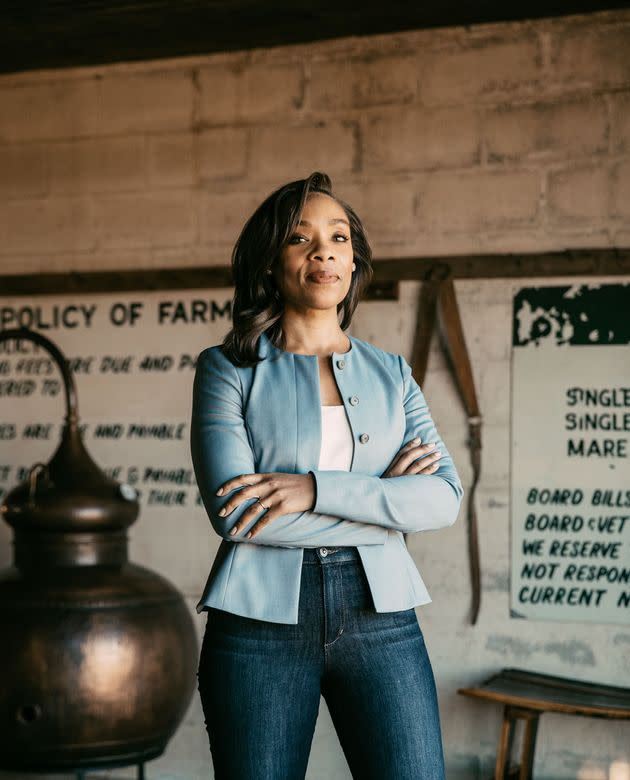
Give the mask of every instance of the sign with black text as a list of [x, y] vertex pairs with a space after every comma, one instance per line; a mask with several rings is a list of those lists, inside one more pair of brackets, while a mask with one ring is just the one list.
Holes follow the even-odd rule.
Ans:
[[[231, 326], [231, 289], [215, 290], [188, 290], [23, 297], [0, 298], [0, 324], [3, 330], [25, 326], [49, 338], [62, 350], [74, 375], [78, 395], [80, 426], [86, 447], [99, 466], [117, 481], [130, 484], [138, 491], [141, 508], [140, 522], [131, 528], [132, 554], [160, 569], [192, 593], [199, 591], [207, 575], [210, 552], [203, 540], [219, 543], [211, 529], [196, 486], [189, 446], [193, 378], [198, 354], [205, 347], [220, 343]], [[14, 485], [24, 482], [33, 463], [48, 461], [58, 446], [65, 412], [65, 400], [60, 371], [48, 352], [32, 341], [0, 341], [0, 501]], [[8, 550], [3, 548], [2, 556], [6, 561]], [[1, 533], [8, 542], [6, 526]]]
[[512, 365], [511, 542], [511, 616], [531, 619], [630, 624], [630, 284], [579, 284], [520, 289], [513, 299]]

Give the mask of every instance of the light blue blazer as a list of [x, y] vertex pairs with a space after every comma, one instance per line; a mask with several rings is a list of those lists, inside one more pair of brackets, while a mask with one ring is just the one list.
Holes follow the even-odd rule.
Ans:
[[[403, 534], [449, 527], [456, 520], [464, 492], [454, 463], [437, 431], [422, 392], [404, 358], [349, 335], [351, 350], [332, 354], [332, 366], [353, 435], [353, 453], [350, 471], [318, 469], [321, 440], [320, 380], [317, 356], [280, 351], [264, 333], [258, 341], [258, 354], [266, 359], [254, 367], [236, 367], [223, 355], [218, 345], [205, 348], [198, 356], [193, 386], [190, 450], [200, 494], [214, 530], [222, 539], [197, 611], [212, 607], [252, 618], [281, 623], [297, 624], [303, 547], [357, 546], [377, 612], [399, 611], [432, 601], [407, 547]], [[314, 509], [283, 515], [270, 523], [250, 541], [243, 538], [260, 515], [234, 538], [228, 533], [239, 517], [256, 499], [247, 499], [225, 518], [217, 514], [228, 498], [215, 495], [219, 486], [232, 477], [253, 472], [313, 473], [317, 487]], [[380, 478], [402, 445], [417, 435], [426, 443], [434, 441], [442, 456], [436, 473]]]

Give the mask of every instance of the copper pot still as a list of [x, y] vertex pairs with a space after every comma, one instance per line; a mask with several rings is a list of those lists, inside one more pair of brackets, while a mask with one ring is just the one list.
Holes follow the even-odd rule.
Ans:
[[79, 430], [75, 380], [61, 351], [48, 338], [26, 328], [0, 331], [0, 340], [31, 340], [47, 350], [60, 368], [65, 385], [66, 415], [60, 444], [48, 463], [34, 464], [27, 480], [9, 492], [0, 507], [1, 514], [13, 529], [14, 565], [0, 572], [0, 768], [9, 770], [48, 771], [140, 764], [161, 754], [183, 718], [194, 690], [198, 647], [193, 620], [180, 593], [165, 578], [127, 560], [127, 530], [140, 512], [135, 488], [111, 479], [98, 467], [85, 449]]

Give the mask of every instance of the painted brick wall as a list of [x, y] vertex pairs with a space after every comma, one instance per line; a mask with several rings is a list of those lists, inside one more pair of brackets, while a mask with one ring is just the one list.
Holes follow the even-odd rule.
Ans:
[[[377, 257], [630, 246], [630, 11], [531, 22], [439, 29], [218, 55], [64, 71], [44, 71], [0, 77], [0, 268], [7, 273], [224, 264], [244, 219], [272, 188], [317, 169], [328, 171], [337, 189], [365, 220]], [[483, 478], [478, 491], [484, 594], [480, 621], [474, 629], [466, 623], [469, 599], [464, 512], [452, 529], [411, 537], [410, 546], [434, 597], [434, 604], [418, 610], [438, 682], [449, 777], [485, 777], [492, 771], [500, 713], [457, 696], [455, 690], [507, 665], [630, 686], [630, 631], [619, 627], [515, 621], [508, 617], [509, 382], [511, 294], [522, 282], [498, 280], [456, 282], [484, 415]], [[626, 725], [545, 715], [537, 749], [536, 776], [593, 780], [629, 780], [630, 766]], [[434, 416], [468, 486], [471, 476], [466, 447], [465, 419], [442, 356], [434, 342], [425, 390]], [[356, 335], [410, 356], [417, 284], [406, 282], [394, 317], [389, 303], [370, 303], [359, 307], [352, 330]], [[166, 755], [151, 767], [151, 778], [207, 778], [209, 757], [200, 709], [196, 701]], [[323, 701], [309, 768], [309, 778], [350, 778]], [[192, 608], [198, 594], [187, 594]]]

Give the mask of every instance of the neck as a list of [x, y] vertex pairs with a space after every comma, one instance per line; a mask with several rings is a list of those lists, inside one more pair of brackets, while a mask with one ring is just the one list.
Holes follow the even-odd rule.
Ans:
[[296, 353], [323, 356], [327, 356], [335, 352], [346, 352], [351, 348], [349, 339], [342, 330], [337, 319], [331, 321], [329, 317], [318, 322], [314, 321], [307, 322], [302, 319], [284, 316], [281, 323], [284, 339], [283, 350]]

